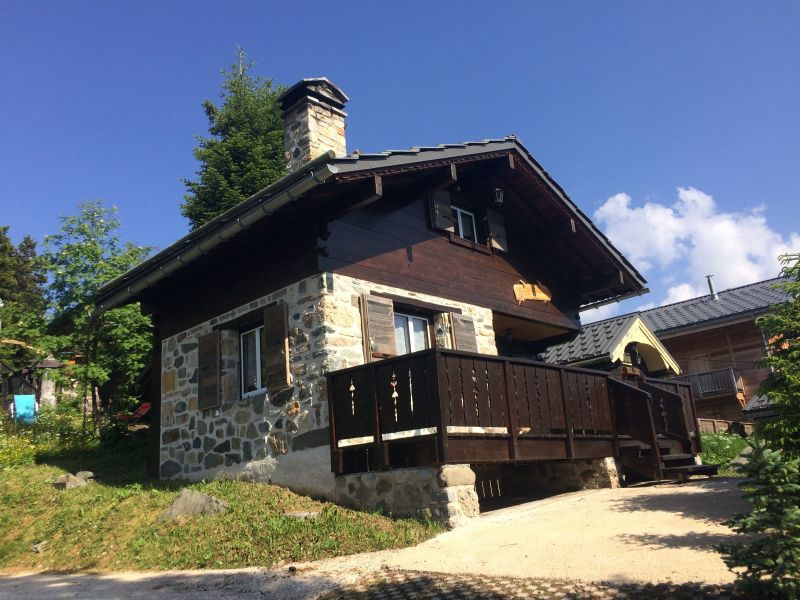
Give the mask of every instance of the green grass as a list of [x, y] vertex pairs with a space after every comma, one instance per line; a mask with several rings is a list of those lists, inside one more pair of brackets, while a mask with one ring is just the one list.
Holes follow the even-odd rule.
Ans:
[[[230, 568], [252, 566], [275, 566], [286, 563], [417, 544], [443, 531], [441, 525], [410, 520], [394, 520], [381, 515], [360, 513], [292, 493], [284, 488], [263, 484], [229, 481], [203, 482], [186, 486], [225, 500], [231, 506], [226, 514], [196, 517], [155, 525], [156, 516], [174, 500], [183, 485], [149, 481], [145, 475], [144, 440], [135, 438], [116, 451], [94, 450], [84, 461], [56, 454], [40, 460], [40, 464], [8, 467], [0, 471], [0, 565], [1, 569], [82, 570]], [[93, 470], [98, 480], [83, 488], [61, 491], [55, 490], [50, 483], [65, 471]], [[286, 511], [321, 511], [318, 517], [301, 520], [283, 516]], [[32, 553], [32, 545], [46, 542], [42, 553]]]
[[715, 464], [720, 465], [719, 474], [723, 476], [742, 476], [735, 468], [730, 466], [731, 461], [735, 459], [747, 446], [747, 440], [736, 434], [726, 434], [702, 433], [701, 440], [703, 449], [700, 455], [704, 464]]

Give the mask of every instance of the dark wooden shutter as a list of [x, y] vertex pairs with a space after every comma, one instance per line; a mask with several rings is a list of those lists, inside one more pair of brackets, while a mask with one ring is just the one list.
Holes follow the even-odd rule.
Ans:
[[220, 402], [220, 331], [214, 331], [200, 337], [198, 351], [198, 409], [203, 410], [218, 406]]
[[375, 359], [393, 356], [397, 353], [395, 340], [393, 303], [390, 299], [369, 295], [362, 295], [362, 304], [364, 343], [366, 358], [368, 362]]
[[452, 325], [453, 341], [453, 345], [455, 349], [478, 353], [475, 324], [471, 316], [457, 313], [450, 313]]
[[266, 308], [263, 314], [264, 324], [261, 353], [262, 365], [262, 375], [266, 389], [271, 395], [292, 385], [289, 367], [288, 331], [288, 309], [286, 303], [280, 303]]
[[506, 230], [503, 215], [497, 211], [488, 209], [486, 214], [488, 230], [493, 248], [506, 252], [508, 251], [508, 246]]
[[429, 201], [431, 216], [431, 223], [433, 228], [438, 229], [455, 232], [454, 222], [453, 217], [449, 192], [442, 190], [437, 190], [432, 193]]

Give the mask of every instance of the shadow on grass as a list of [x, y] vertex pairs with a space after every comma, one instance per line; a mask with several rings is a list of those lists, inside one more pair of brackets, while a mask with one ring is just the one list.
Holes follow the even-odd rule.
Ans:
[[79, 448], [52, 453], [39, 453], [35, 463], [57, 467], [73, 474], [82, 470], [87, 470], [92, 472], [96, 481], [111, 486], [125, 486], [133, 484], [140, 484], [146, 487], [172, 488], [180, 485], [173, 483], [168, 483], [149, 478], [146, 465], [149, 430], [145, 427], [131, 431], [113, 444], [101, 445], [89, 448], [82, 452]]
[[669, 512], [705, 523], [720, 523], [730, 517], [733, 513], [746, 511], [748, 506], [742, 498], [738, 484], [743, 480], [736, 478], [711, 478], [713, 479], [694, 480], [686, 484], [661, 485], [653, 488], [653, 494], [622, 495], [610, 506], [614, 510], [627, 512], [648, 511], [658, 511]]

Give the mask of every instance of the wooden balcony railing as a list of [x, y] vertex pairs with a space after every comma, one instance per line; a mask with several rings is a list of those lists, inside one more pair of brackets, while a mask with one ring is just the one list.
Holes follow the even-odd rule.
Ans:
[[[441, 349], [431, 349], [330, 373], [328, 377], [329, 414], [331, 429], [332, 469], [336, 474], [443, 463], [486, 463], [616, 456], [619, 437], [644, 436], [649, 444], [654, 421], [659, 429], [688, 440], [697, 426], [683, 423], [693, 410], [678, 393], [652, 385], [653, 390], [644, 390], [613, 380], [604, 372], [558, 366], [546, 363]], [[665, 382], [676, 390], [684, 388], [691, 406], [691, 395], [688, 384]]]
[[698, 399], [705, 399], [729, 395], [734, 396], [739, 395], [744, 393], [744, 387], [742, 379], [732, 368], [728, 368], [720, 369], [706, 372], [683, 375], [677, 379], [687, 382], [691, 384], [694, 397]]

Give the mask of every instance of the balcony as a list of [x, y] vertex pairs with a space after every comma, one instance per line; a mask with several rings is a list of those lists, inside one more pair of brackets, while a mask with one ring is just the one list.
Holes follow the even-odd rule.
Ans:
[[652, 450], [658, 460], [659, 436], [677, 440], [682, 452], [697, 452], [697, 431], [690, 386], [676, 381], [641, 380], [638, 388], [609, 377], [608, 373], [532, 361], [440, 349], [429, 349], [327, 374], [333, 472], [339, 474], [448, 463], [478, 464], [618, 456], [620, 445], [638, 443]]
[[744, 400], [744, 388], [742, 377], [735, 372], [731, 367], [722, 369], [699, 373], [684, 375], [676, 379], [690, 383], [692, 387], [692, 392], [695, 399], [702, 400], [722, 397], [727, 396], [736, 396], [742, 404]]

